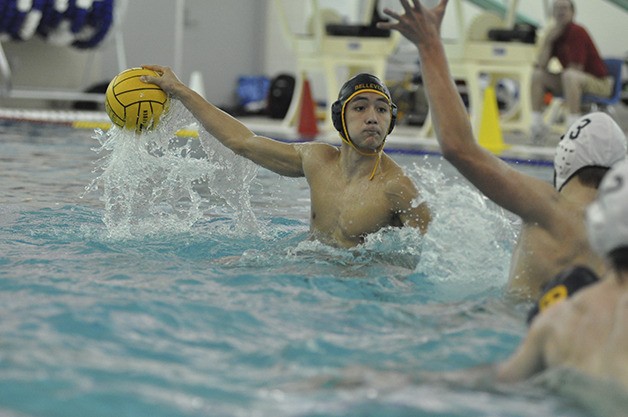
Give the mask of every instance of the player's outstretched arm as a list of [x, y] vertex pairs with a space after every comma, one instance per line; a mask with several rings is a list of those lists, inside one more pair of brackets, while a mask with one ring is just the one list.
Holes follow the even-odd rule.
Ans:
[[258, 136], [238, 120], [207, 101], [197, 93], [181, 82], [170, 68], [156, 65], [144, 65], [143, 67], [157, 72], [161, 76], [155, 77], [146, 76], [141, 79], [145, 82], [153, 83], [161, 87], [164, 91], [180, 101], [203, 126], [206, 130], [225, 146], [232, 150], [237, 154], [247, 158], [259, 165], [284, 176], [303, 176], [303, 172], [301, 154], [296, 146], [276, 141], [266, 137]]

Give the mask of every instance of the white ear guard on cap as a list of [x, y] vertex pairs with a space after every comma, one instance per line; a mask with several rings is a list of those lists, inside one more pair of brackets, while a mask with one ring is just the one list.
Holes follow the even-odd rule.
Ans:
[[628, 161], [624, 160], [613, 167], [605, 176], [600, 186], [597, 199], [588, 207], [586, 214], [586, 226], [591, 246], [598, 254], [605, 256], [617, 248], [628, 246]]

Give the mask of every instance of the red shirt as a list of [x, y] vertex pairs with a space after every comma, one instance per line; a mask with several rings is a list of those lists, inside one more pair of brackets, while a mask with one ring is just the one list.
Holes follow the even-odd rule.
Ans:
[[563, 33], [554, 43], [551, 55], [557, 57], [564, 69], [573, 63], [582, 65], [584, 71], [600, 78], [606, 77], [608, 73], [606, 66], [599, 54], [597, 48], [585, 28], [573, 22], [568, 24]]

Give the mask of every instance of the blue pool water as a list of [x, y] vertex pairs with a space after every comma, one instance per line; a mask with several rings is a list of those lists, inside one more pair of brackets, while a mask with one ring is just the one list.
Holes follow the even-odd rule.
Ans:
[[[463, 181], [439, 157], [393, 154], [420, 186], [436, 214], [431, 229], [424, 238], [409, 230], [385, 230], [370, 237], [362, 247], [351, 250], [335, 249], [307, 240], [309, 199], [305, 180], [282, 178], [234, 156], [211, 139], [167, 141], [172, 132], [190, 122], [185, 117], [171, 120], [152, 137], [141, 139], [56, 125], [0, 121], [0, 417], [184, 416], [563, 416], [576, 417], [592, 415], [580, 403], [538, 381], [509, 387], [471, 385], [442, 375], [505, 359], [525, 334], [524, 316], [528, 305], [514, 304], [503, 295], [510, 252], [518, 227], [516, 220], [489, 203]], [[548, 179], [548, 168], [522, 167]]]

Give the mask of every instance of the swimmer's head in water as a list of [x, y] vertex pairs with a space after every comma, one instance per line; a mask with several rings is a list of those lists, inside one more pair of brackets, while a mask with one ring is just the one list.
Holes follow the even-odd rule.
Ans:
[[626, 138], [622, 130], [610, 116], [600, 111], [583, 116], [571, 125], [558, 144], [554, 159], [554, 185], [559, 192], [566, 183], [583, 168], [594, 167], [609, 168], [626, 157], [627, 147]]
[[353, 142], [349, 136], [345, 120], [345, 108], [348, 102], [358, 94], [369, 92], [379, 94], [386, 98], [390, 106], [391, 116], [391, 120], [387, 132], [388, 135], [393, 129], [395, 125], [397, 114], [397, 107], [393, 102], [389, 91], [385, 84], [377, 77], [371, 74], [361, 73], [348, 80], [342, 87], [339, 93], [338, 100], [332, 104], [331, 111], [331, 115], [333, 124], [343, 140], [353, 146]]
[[617, 164], [606, 174], [598, 190], [598, 197], [587, 209], [586, 219], [587, 231], [592, 248], [600, 255], [606, 256], [617, 248], [628, 247], [628, 159]]

